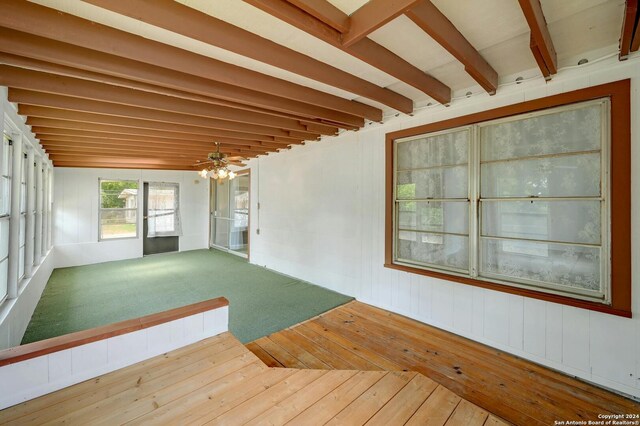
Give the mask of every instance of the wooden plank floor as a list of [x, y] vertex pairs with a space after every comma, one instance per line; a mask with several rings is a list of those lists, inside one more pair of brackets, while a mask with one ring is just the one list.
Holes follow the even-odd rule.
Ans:
[[[0, 411], [0, 423], [11, 425], [57, 424], [98, 425], [200, 424], [303, 425], [394, 425], [398, 424], [495, 425], [505, 424], [499, 419], [418, 373], [403, 371], [368, 371], [328, 369], [329, 363], [322, 369], [269, 368], [228, 332], [198, 343]], [[305, 367], [315, 356], [304, 357]]]
[[[306, 322], [247, 344], [248, 348], [269, 366], [320, 369], [400, 370], [420, 372], [440, 385], [427, 401], [435, 405], [447, 407], [447, 412], [453, 413], [450, 422], [466, 415], [463, 425], [475, 419], [477, 411], [467, 409], [470, 402], [482, 408], [488, 423], [496, 420], [486, 417], [487, 411], [517, 425], [550, 425], [556, 420], [598, 420], [598, 414], [640, 413], [640, 404], [586, 383], [492, 348], [401, 316], [354, 301]], [[421, 425], [419, 409], [412, 423]]]

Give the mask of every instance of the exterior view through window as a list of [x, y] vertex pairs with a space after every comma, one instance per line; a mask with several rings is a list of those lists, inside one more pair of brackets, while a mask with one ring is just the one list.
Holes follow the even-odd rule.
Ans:
[[249, 203], [250, 179], [249, 174], [240, 172], [238, 176], [231, 180], [225, 179], [212, 180], [211, 193], [211, 246], [228, 251], [243, 257], [247, 257], [249, 248]]
[[179, 213], [179, 185], [175, 183], [150, 183], [148, 197], [148, 237], [177, 236], [181, 234], [181, 227]]
[[9, 236], [10, 208], [11, 159], [12, 151], [9, 137], [3, 134], [2, 145], [2, 150], [0, 153], [0, 245], [0, 302], [6, 298], [8, 291]]
[[99, 180], [100, 187], [99, 234], [100, 240], [123, 238], [133, 238], [137, 237], [137, 219], [138, 191], [139, 185], [138, 181], [124, 180]]
[[394, 188], [394, 263], [470, 277], [477, 279], [605, 303], [610, 301], [608, 239], [609, 231], [608, 190], [609, 103], [608, 99], [580, 103], [395, 141]]

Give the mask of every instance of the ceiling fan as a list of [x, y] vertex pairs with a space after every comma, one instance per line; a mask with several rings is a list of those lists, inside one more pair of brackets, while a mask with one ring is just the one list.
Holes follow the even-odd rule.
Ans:
[[233, 165], [241, 167], [246, 165], [240, 161], [247, 159], [241, 156], [229, 156], [226, 154], [220, 152], [220, 145], [217, 141], [215, 144], [217, 148], [215, 152], [209, 153], [206, 160], [198, 160], [193, 166], [204, 166], [204, 168], [199, 172], [200, 176], [204, 178], [223, 179], [227, 177], [231, 179], [235, 178], [236, 173], [228, 170], [228, 165]]

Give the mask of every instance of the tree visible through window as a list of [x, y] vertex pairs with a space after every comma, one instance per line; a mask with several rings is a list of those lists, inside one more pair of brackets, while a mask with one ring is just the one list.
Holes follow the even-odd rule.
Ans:
[[139, 185], [137, 181], [123, 180], [100, 180], [100, 222], [99, 236], [101, 240], [109, 239], [137, 237], [137, 209], [138, 191]]

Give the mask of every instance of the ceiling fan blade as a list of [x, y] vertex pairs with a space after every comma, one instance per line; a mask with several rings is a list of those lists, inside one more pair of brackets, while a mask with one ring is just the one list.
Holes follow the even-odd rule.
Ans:
[[231, 164], [235, 166], [244, 167], [246, 166], [246, 164], [239, 162], [232, 162]]
[[230, 157], [225, 157], [229, 160], [242, 160], [246, 159], [246, 157], [240, 156], [228, 156]]

